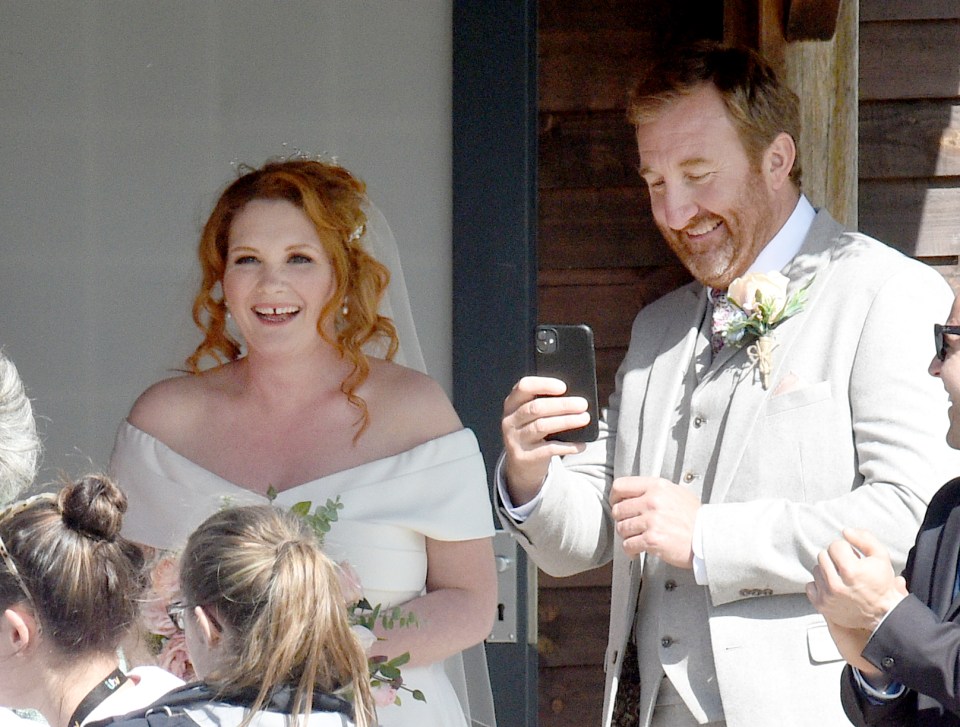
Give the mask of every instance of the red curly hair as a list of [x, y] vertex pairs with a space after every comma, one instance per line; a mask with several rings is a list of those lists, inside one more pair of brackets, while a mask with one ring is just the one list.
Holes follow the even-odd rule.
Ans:
[[[238, 359], [241, 353], [240, 344], [226, 331], [226, 302], [214, 292], [222, 282], [227, 258], [230, 229], [235, 218], [248, 202], [259, 199], [289, 201], [303, 211], [313, 224], [334, 270], [337, 285], [336, 290], [322, 310], [318, 326], [319, 335], [336, 347], [340, 354], [353, 365], [352, 371], [341, 383], [341, 390], [360, 412], [358, 437], [366, 428], [370, 420], [366, 404], [355, 392], [369, 375], [369, 363], [362, 347], [378, 339], [387, 343], [387, 360], [392, 360], [399, 346], [395, 327], [390, 319], [377, 313], [391, 274], [386, 267], [365, 251], [360, 240], [367, 220], [361, 207], [365, 199], [365, 184], [342, 167], [333, 164], [303, 159], [266, 162], [264, 166], [246, 173], [230, 184], [220, 196], [203, 229], [198, 249], [203, 281], [193, 303], [193, 320], [205, 337], [186, 362], [189, 372], [201, 373], [200, 361], [209, 356], [219, 365]], [[336, 341], [324, 333], [323, 324], [331, 317], [335, 317]], [[338, 311], [343, 300], [349, 300], [348, 312], [344, 315]]]

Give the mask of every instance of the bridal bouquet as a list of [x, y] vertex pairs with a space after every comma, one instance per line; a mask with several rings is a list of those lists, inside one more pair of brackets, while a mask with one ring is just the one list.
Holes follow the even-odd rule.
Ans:
[[789, 278], [778, 272], [752, 273], [732, 281], [727, 291], [727, 299], [734, 305], [734, 312], [723, 333], [725, 342], [738, 346], [742, 345], [745, 334], [753, 334], [757, 339], [748, 347], [748, 355], [752, 363], [756, 365], [759, 371], [763, 388], [768, 388], [773, 362], [772, 354], [777, 345], [773, 331], [781, 323], [803, 310], [806, 300], [806, 292], [813, 279], [791, 295], [786, 294]]

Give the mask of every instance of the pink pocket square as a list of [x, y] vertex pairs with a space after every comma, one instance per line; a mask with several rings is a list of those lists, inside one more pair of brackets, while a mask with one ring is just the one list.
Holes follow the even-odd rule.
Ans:
[[775, 397], [783, 395], [802, 387], [802, 380], [792, 371], [786, 374], [781, 380], [774, 391], [772, 396]]

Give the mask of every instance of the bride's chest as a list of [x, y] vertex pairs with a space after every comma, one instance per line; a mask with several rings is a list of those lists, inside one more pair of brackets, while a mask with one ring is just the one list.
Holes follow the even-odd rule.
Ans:
[[261, 494], [267, 494], [271, 489], [281, 492], [292, 487], [319, 479], [327, 475], [355, 467], [368, 459], [369, 453], [363, 443], [354, 439], [355, 428], [332, 422], [303, 422], [297, 425], [252, 417], [210, 432], [206, 445], [195, 461], [229, 481]]

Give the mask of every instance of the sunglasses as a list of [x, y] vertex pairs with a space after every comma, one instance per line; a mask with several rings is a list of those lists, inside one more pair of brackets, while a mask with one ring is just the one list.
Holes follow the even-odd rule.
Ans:
[[960, 326], [952, 326], [948, 325], [934, 324], [935, 347], [937, 358], [943, 363], [949, 351], [949, 347], [944, 338], [944, 334], [951, 335], [960, 335]]

